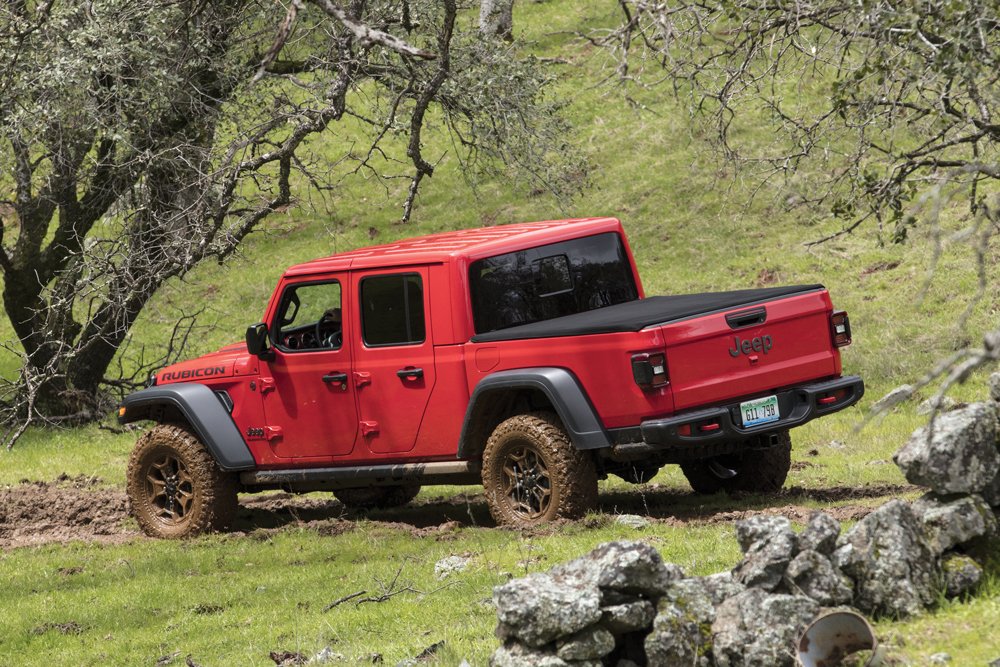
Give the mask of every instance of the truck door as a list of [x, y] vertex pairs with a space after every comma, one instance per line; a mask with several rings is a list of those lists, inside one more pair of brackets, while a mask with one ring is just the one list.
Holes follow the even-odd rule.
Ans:
[[360, 418], [358, 450], [366, 449], [374, 453], [407, 452], [413, 449], [435, 380], [434, 347], [431, 339], [430, 314], [427, 296], [428, 274], [426, 267], [352, 272], [353, 293], [357, 296], [354, 321], [359, 323], [359, 342], [356, 346], [355, 370]]
[[350, 346], [344, 343], [352, 334], [351, 321], [342, 315], [348, 305], [345, 274], [285, 285], [270, 330], [274, 356], [262, 370], [260, 382], [267, 425], [265, 435], [277, 457], [318, 459], [348, 455], [354, 447], [358, 426], [355, 385], [351, 380], [352, 363]]

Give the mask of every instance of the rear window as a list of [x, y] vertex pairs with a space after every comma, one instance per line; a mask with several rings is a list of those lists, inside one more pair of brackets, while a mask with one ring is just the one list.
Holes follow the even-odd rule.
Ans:
[[471, 297], [475, 329], [478, 334], [592, 310], [637, 299], [638, 294], [630, 264], [618, 234], [610, 232], [496, 256], [476, 261], [470, 267]]

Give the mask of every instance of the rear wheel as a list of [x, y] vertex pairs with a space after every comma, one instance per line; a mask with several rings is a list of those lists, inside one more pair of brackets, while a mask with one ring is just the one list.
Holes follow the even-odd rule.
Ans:
[[352, 509], [385, 509], [404, 506], [417, 496], [421, 488], [419, 484], [410, 483], [394, 486], [375, 486], [334, 491], [333, 495], [345, 506]]
[[156, 426], [139, 439], [129, 461], [127, 472], [127, 493], [132, 511], [143, 531], [150, 536], [161, 538], [182, 538], [191, 537], [207, 531], [224, 529], [232, 522], [238, 505], [235, 476], [221, 471], [213, 458], [194, 434], [181, 426], [160, 424]]
[[[713, 494], [719, 491], [757, 493], [772, 493], [781, 489], [787, 477], [791, 462], [791, 442], [788, 430], [776, 434], [778, 442], [765, 448], [752, 447], [735, 454], [681, 463], [681, 469], [695, 492], [702, 494]], [[769, 434], [760, 438], [770, 438]]]
[[557, 417], [549, 413], [530, 413], [509, 418], [496, 427], [485, 445], [482, 474], [485, 495], [492, 515], [498, 524], [516, 526], [532, 525], [562, 518], [575, 519], [581, 517], [597, 504], [597, 477], [594, 462], [590, 455], [575, 448], [569, 440]]

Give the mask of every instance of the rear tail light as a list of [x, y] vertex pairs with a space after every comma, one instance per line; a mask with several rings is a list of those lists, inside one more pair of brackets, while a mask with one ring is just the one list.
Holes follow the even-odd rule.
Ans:
[[668, 383], [668, 379], [665, 355], [661, 353], [650, 354], [646, 353], [632, 355], [631, 360], [632, 371], [635, 383], [644, 389], [650, 389], [663, 386]]
[[845, 311], [836, 311], [831, 316], [831, 325], [833, 338], [833, 342], [836, 347], [843, 347], [848, 345], [852, 342], [850, 322], [848, 315]]

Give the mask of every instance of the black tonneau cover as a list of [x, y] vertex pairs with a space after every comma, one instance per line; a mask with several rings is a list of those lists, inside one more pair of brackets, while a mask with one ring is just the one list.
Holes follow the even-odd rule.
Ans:
[[813, 284], [721, 292], [668, 296], [656, 296], [533, 323], [516, 326], [476, 335], [472, 338], [472, 342], [487, 342], [621, 332], [638, 331], [648, 326], [670, 322], [743, 306], [748, 306], [786, 296], [823, 289], [822, 284]]

